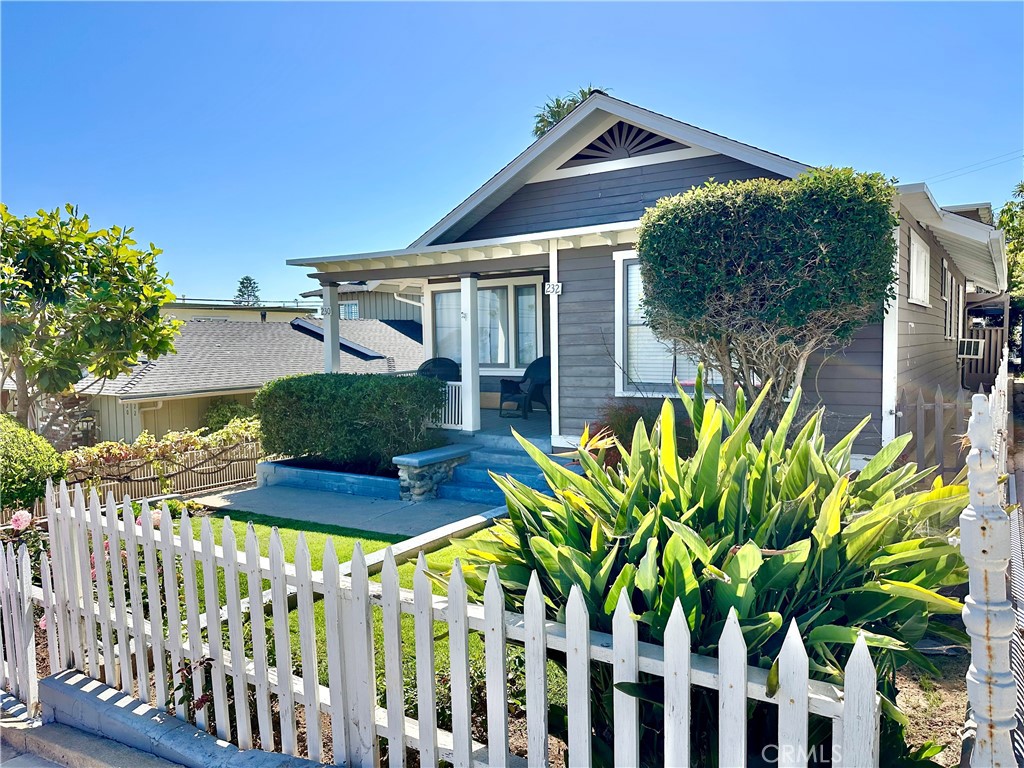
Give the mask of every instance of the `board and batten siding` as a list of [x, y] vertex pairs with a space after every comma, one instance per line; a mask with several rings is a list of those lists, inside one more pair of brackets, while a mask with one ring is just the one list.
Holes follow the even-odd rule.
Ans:
[[[362, 292], [339, 293], [339, 301], [344, 302], [357, 301], [360, 319], [399, 320], [410, 320], [422, 323], [422, 312], [420, 307], [396, 299], [393, 293], [381, 291], [366, 291]], [[407, 297], [411, 300], [419, 300], [421, 297]]]
[[254, 392], [216, 397], [196, 397], [164, 400], [162, 407], [154, 408], [157, 402], [122, 402], [115, 396], [102, 395], [95, 399], [92, 408], [96, 413], [97, 424], [99, 428], [99, 440], [133, 442], [144, 430], [159, 438], [170, 431], [193, 430], [202, 427], [207, 409], [216, 400], [229, 400], [251, 405]]
[[[564, 289], [559, 301], [559, 385], [560, 435], [577, 438], [585, 424], [596, 424], [604, 406], [615, 397], [614, 378], [615, 312], [613, 247], [608, 246], [565, 251], [559, 253], [559, 277]], [[845, 434], [866, 416], [872, 417], [855, 446], [858, 452], [870, 453], [879, 450], [881, 429], [881, 364], [882, 324], [872, 324], [862, 329], [846, 347], [820, 355], [811, 364], [803, 382], [805, 406], [822, 406], [826, 409], [825, 426], [828, 439], [834, 441]]]
[[98, 440], [103, 441], [120, 441], [131, 442], [135, 440], [142, 431], [141, 417], [138, 404], [124, 404], [114, 395], [98, 395], [91, 405], [91, 410], [95, 411], [97, 427], [99, 431]]
[[[722, 155], [709, 156], [527, 184], [519, 189], [455, 241], [462, 242], [574, 227], [639, 219], [645, 210], [662, 197], [683, 192], [712, 178], [722, 182], [755, 178], [784, 178], [753, 165]], [[442, 236], [435, 243], [451, 242]]]
[[[911, 402], [916, 399], [918, 391], [922, 391], [926, 401], [934, 402], [935, 392], [940, 386], [946, 399], [954, 397], [961, 385], [960, 365], [957, 359], [956, 339], [945, 339], [945, 302], [941, 297], [941, 271], [943, 258], [961, 288], [965, 286], [965, 279], [945, 250], [927, 229], [919, 225], [903, 206], [900, 213], [899, 242], [899, 333], [897, 379], [897, 392], [905, 390]], [[909, 301], [909, 260], [911, 228], [924, 240], [930, 250], [930, 308]]]

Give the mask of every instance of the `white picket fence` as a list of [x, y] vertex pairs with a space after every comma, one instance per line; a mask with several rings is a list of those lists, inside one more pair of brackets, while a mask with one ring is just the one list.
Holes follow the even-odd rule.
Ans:
[[[548, 764], [547, 662], [551, 651], [566, 654], [569, 764], [591, 766], [591, 664], [610, 665], [615, 683], [638, 681], [640, 674], [664, 678], [665, 765], [690, 765], [691, 690], [697, 687], [717, 692], [720, 727], [717, 752], [722, 766], [746, 765], [749, 701], [778, 705], [778, 742], [771, 754], [783, 766], [807, 765], [809, 715], [832, 719], [832, 766], [878, 766], [879, 712], [875, 670], [863, 638], [856, 644], [847, 666], [845, 690], [809, 679], [807, 654], [795, 624], [790, 627], [781, 653], [779, 691], [769, 696], [767, 670], [746, 666], [746, 644], [734, 613], [726, 623], [717, 658], [691, 654], [689, 629], [678, 605], [670, 618], [664, 646], [638, 642], [638, 625], [624, 597], [616, 608], [611, 635], [592, 631], [581, 592], [572, 590], [565, 625], [548, 620], [536, 573], [530, 581], [523, 614], [506, 611], [502, 587], [492, 569], [482, 605], [469, 601], [461, 570], [454, 567], [446, 598], [434, 595], [421, 553], [413, 590], [400, 589], [395, 558], [387, 551], [379, 584], [370, 581], [362, 551], [357, 547], [351, 563], [339, 563], [329, 541], [320, 570], [314, 571], [304, 537], [299, 536], [294, 564], [288, 563], [276, 528], [270, 539], [269, 558], [260, 557], [255, 531], [250, 524], [240, 552], [229, 520], [221, 523], [221, 546], [215, 546], [212, 520], [203, 517], [200, 537], [168, 535], [173, 522], [166, 508], [155, 517], [145, 508], [138, 524], [131, 509], [76, 490], [73, 504], [64, 486], [47, 498], [52, 560], [41, 563], [42, 599], [52, 671], [73, 667], [162, 708], [176, 671], [196, 660], [210, 660], [195, 672], [196, 691], [209, 681], [213, 700], [195, 710], [194, 723], [247, 749], [255, 745], [298, 755], [301, 730], [308, 758], [353, 766], [378, 765], [381, 738], [388, 740], [388, 765], [405, 766], [404, 746], [418, 751], [421, 765], [509, 766], [507, 646], [525, 646], [527, 764]], [[36, 691], [24, 665], [33, 657], [25, 555], [19, 572], [9, 550], [2, 585], [4, 636], [18, 640], [3, 647], [3, 681], [31, 704]], [[616, 689], [613, 699], [615, 765], [639, 765], [639, 699]], [[487, 743], [472, 740], [469, 634], [480, 633], [485, 643]], [[442, 622], [449, 642], [452, 732], [437, 729], [435, 622]], [[417, 719], [407, 718], [402, 659], [415, 657]], [[265, 644], [266, 616], [262, 600], [242, 600], [240, 583], [255, 597], [267, 581], [274, 637]], [[317, 645], [313, 603], [323, 600], [327, 647]], [[401, 615], [415, 617], [415, 647], [403, 647]], [[299, 652], [293, 659], [288, 612], [298, 606]], [[383, 660], [386, 693], [382, 706], [376, 692], [376, 666]], [[374, 616], [378, 611], [383, 625], [383, 647], [374, 646]], [[323, 735], [328, 722], [334, 745], [329, 757]], [[247, 650], [242, 634], [248, 625], [255, 640]], [[180, 718], [192, 718], [182, 706], [169, 708]], [[322, 661], [327, 667], [327, 686], [317, 676]], [[186, 512], [179, 530], [192, 531]], [[274, 649], [275, 664], [268, 664], [268, 645]]]
[[997, 379], [989, 395], [973, 395], [968, 431], [971, 448], [967, 458], [970, 503], [960, 517], [960, 548], [970, 575], [970, 589], [963, 612], [964, 627], [971, 638], [971, 664], [966, 677], [971, 716], [975, 725], [976, 738], [971, 757], [971, 766], [1017, 766], [1010, 734], [1018, 725], [1016, 715], [1017, 686], [1011, 664], [1010, 646], [1016, 632], [1016, 617], [1008, 590], [1008, 570], [1011, 559], [1011, 521], [1007, 511], [1007, 484], [1000, 481], [1007, 471], [1007, 454], [1011, 442], [1009, 408], [1011, 396], [1007, 367], [1007, 356], [1005, 348]]

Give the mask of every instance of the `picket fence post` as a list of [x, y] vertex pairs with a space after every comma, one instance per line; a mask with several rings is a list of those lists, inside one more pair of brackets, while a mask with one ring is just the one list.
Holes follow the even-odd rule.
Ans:
[[1010, 640], [1015, 630], [1016, 616], [1007, 595], [1006, 572], [1011, 554], [1009, 517], [1003, 509], [999, 484], [999, 455], [992, 449], [998, 422], [994, 424], [990, 399], [978, 393], [972, 399], [972, 413], [968, 429], [971, 447], [967, 460], [970, 503], [960, 517], [962, 555], [968, 567], [970, 588], [963, 611], [963, 620], [972, 643], [971, 664], [967, 674], [967, 686], [972, 715], [977, 725], [977, 735], [971, 762], [972, 766], [1015, 766], [1010, 734], [1015, 727], [1016, 688], [1010, 665]]

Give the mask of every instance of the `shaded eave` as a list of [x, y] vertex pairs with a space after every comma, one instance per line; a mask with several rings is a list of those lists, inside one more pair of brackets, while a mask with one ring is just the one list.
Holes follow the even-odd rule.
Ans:
[[443, 238], [450, 241], [463, 234], [546, 166], [563, 162], [575, 154], [577, 141], [586, 141], [622, 120], [687, 145], [696, 145], [752, 164], [787, 177], [794, 177], [807, 170], [810, 166], [651, 111], [597, 92], [588, 98], [442, 219], [411, 244], [410, 248], [420, 248]]
[[189, 390], [175, 390], [154, 393], [148, 392], [144, 394], [134, 395], [130, 393], [121, 394], [116, 392], [101, 393], [106, 396], [112, 396], [123, 402], [139, 403], [183, 399], [208, 396], [220, 396], [232, 394], [244, 394], [257, 392], [263, 385], [252, 385], [254, 386], [219, 388], [209, 388]]
[[286, 264], [316, 269], [311, 276], [325, 283], [392, 278], [420, 278], [467, 272], [500, 271], [512, 265], [511, 258], [519, 267], [546, 266], [548, 255], [552, 247], [562, 250], [595, 246], [635, 243], [639, 220], [539, 232], [517, 236], [395, 250], [288, 260]]
[[904, 184], [898, 187], [900, 201], [921, 224], [929, 229], [967, 278], [984, 289], [995, 292], [1007, 290], [1007, 264], [1004, 232], [992, 226], [978, 222], [955, 213], [956, 205], [945, 209], [938, 205], [925, 183]]

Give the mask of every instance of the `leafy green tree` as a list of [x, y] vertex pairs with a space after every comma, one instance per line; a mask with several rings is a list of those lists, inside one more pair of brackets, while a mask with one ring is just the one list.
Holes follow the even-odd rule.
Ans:
[[259, 304], [260, 300], [260, 290], [257, 282], [252, 276], [246, 275], [239, 280], [238, 288], [234, 300], [235, 304], [250, 306], [255, 306]]
[[[105, 380], [127, 372], [143, 358], [151, 359], [174, 351], [173, 341], [180, 323], [161, 317], [160, 308], [174, 298], [169, 277], [158, 271], [156, 257], [161, 251], [153, 245], [139, 249], [130, 228], [91, 229], [89, 219], [71, 205], [20, 217], [14, 215], [0, 202], [0, 232], [3, 244], [0, 259], [0, 385], [13, 380], [17, 397], [15, 418], [27, 427], [41, 399], [51, 396], [95, 397]], [[63, 414], [59, 407], [33, 426], [44, 435]], [[79, 387], [85, 375], [91, 375], [88, 385]]]
[[599, 88], [589, 85], [571, 92], [564, 97], [549, 97], [543, 106], [539, 107], [539, 111], [535, 116], [535, 122], [533, 130], [534, 137], [539, 138], [546, 133], [580, 104], [595, 93], [604, 93], [609, 89]]
[[792, 180], [755, 179], [724, 184], [711, 181], [684, 194], [663, 198], [645, 212], [639, 230], [637, 247], [644, 287], [644, 310], [648, 323], [660, 338], [676, 342], [677, 348], [721, 374], [724, 384], [721, 397], [731, 408], [738, 387], [753, 402], [768, 379], [776, 382], [754, 425], [755, 434], [781, 417], [790, 390], [802, 380], [812, 354], [824, 348], [841, 344], [867, 323], [882, 319], [885, 301], [895, 295], [893, 229], [899, 222], [892, 208], [895, 186], [880, 174], [857, 173], [851, 169], [822, 168], [809, 171]]
[[1006, 240], [1006, 250], [1008, 265], [1008, 288], [1010, 299], [1010, 315], [1011, 345], [1019, 351], [1021, 342], [1020, 335], [1020, 326], [1021, 318], [1024, 313], [1024, 182], [1020, 182], [1016, 186], [1010, 200], [1005, 203], [1000, 211], [998, 219], [998, 227], [1004, 231]]

